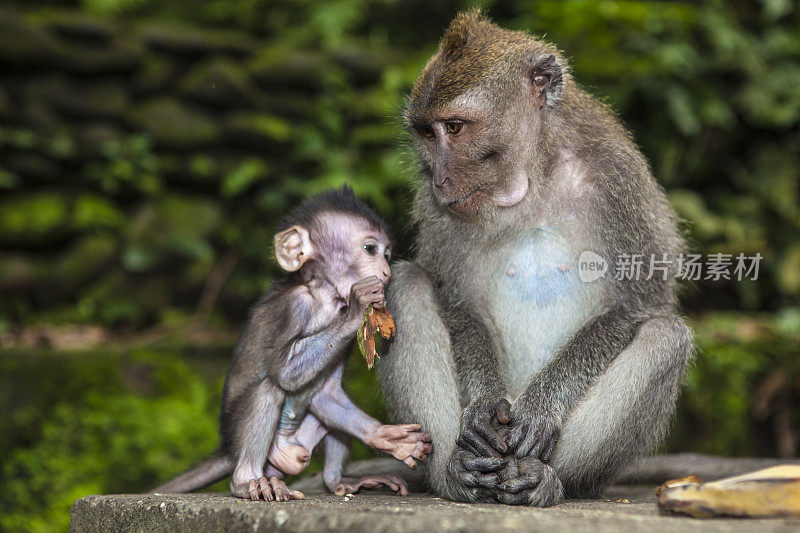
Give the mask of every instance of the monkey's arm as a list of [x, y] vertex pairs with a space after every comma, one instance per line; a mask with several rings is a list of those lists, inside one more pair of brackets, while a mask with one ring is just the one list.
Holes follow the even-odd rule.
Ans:
[[352, 340], [360, 322], [341, 320], [336, 321], [320, 331], [306, 337], [302, 337], [292, 342], [285, 364], [277, 376], [278, 383], [284, 390], [295, 391], [306, 385], [320, 373], [335, 357], [341, 353], [341, 347]]
[[505, 383], [500, 374], [498, 359], [493, 341], [485, 324], [477, 317], [461, 307], [452, 307], [445, 312], [445, 319], [450, 335], [452, 354], [459, 380], [461, 403], [465, 407], [462, 413], [458, 445], [478, 455], [499, 457], [507, 451], [507, 443], [497, 432], [498, 424], [507, 424], [510, 419], [510, 406], [506, 398], [507, 391]]
[[346, 394], [341, 386], [343, 363], [335, 369], [322, 388], [311, 400], [310, 411], [327, 427], [341, 431], [360, 440], [369, 446], [385, 452], [402, 461], [412, 469], [416, 468], [415, 459], [424, 460], [431, 453], [430, 435], [420, 432], [420, 424], [392, 425], [384, 425], [358, 408]]
[[377, 277], [373, 276], [352, 284], [347, 312], [334, 316], [327, 326], [307, 336], [298, 338], [291, 343], [285, 363], [278, 373], [277, 382], [284, 390], [295, 391], [306, 385], [313, 379], [341, 353], [341, 348], [353, 340], [356, 332], [361, 323], [364, 311], [368, 305], [373, 304], [381, 306], [385, 305], [385, 298], [383, 292], [383, 285]]
[[594, 318], [580, 329], [561, 347], [557, 353], [531, 381], [512, 407], [512, 430], [507, 442], [518, 457], [533, 456], [548, 462], [559, 439], [561, 426], [566, 415], [585, 395], [590, 386], [615, 358], [632, 340], [643, 318], [619, 309], [613, 309]]

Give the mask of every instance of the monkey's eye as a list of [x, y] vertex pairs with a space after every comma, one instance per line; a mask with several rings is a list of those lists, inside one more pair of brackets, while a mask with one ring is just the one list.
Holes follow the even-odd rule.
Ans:
[[376, 245], [372, 244], [367, 244], [363, 245], [363, 247], [364, 251], [365, 250], [368, 255], [375, 255], [377, 249]]
[[445, 128], [448, 134], [457, 135], [461, 131], [463, 126], [463, 122], [457, 121], [449, 121], [445, 123]]
[[391, 252], [388, 248], [384, 253], [384, 257], [387, 262], [389, 262], [391, 258]]
[[426, 139], [430, 140], [434, 140], [435, 138], [435, 133], [432, 128], [428, 126], [423, 126], [420, 130], [422, 134]]

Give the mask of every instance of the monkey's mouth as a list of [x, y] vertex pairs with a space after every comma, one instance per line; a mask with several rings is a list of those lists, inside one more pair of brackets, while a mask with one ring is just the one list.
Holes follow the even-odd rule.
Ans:
[[464, 210], [471, 204], [475, 202], [470, 201], [480, 192], [485, 188], [484, 185], [480, 185], [471, 192], [464, 196], [455, 200], [446, 203], [447, 207], [455, 211], [459, 211]]

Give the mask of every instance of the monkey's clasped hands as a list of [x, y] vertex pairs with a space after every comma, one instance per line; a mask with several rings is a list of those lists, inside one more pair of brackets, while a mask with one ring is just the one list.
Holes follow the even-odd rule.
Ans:
[[461, 422], [461, 429], [456, 448], [448, 465], [448, 475], [469, 491], [472, 500], [488, 502], [497, 501], [508, 504], [527, 504], [534, 496], [535, 490], [551, 470], [546, 465], [550, 460], [560, 435], [560, 425], [553, 416], [529, 414], [536, 411], [521, 397], [513, 408], [506, 399], [474, 402], [463, 411]]

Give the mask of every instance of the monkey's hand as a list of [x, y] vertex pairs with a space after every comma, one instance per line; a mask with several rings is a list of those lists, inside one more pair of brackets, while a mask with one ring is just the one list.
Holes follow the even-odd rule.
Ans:
[[403, 425], [381, 425], [376, 427], [365, 440], [365, 444], [385, 452], [402, 461], [411, 469], [416, 469], [417, 465], [415, 459], [425, 461], [432, 451], [431, 436], [427, 433], [419, 431], [422, 427], [418, 424], [407, 424]]
[[369, 489], [388, 488], [402, 496], [405, 496], [409, 494], [406, 482], [397, 474], [389, 474], [385, 475], [371, 475], [353, 478], [347, 477], [342, 477], [339, 483], [336, 485], [334, 493], [339, 496], [355, 493], [364, 488]]
[[498, 400], [488, 400], [479, 399], [471, 403], [462, 413], [460, 428], [460, 434], [457, 441], [458, 445], [478, 456], [489, 457], [502, 457], [508, 449], [508, 444], [499, 430], [504, 425], [509, 423], [511, 407], [508, 401], [503, 398]]
[[548, 409], [541, 407], [538, 403], [529, 401], [525, 396], [521, 396], [515, 403], [511, 410], [511, 431], [507, 441], [510, 448], [514, 451], [514, 455], [519, 458], [528, 457], [539, 458], [545, 463], [549, 462], [560, 437], [561, 425], [561, 417], [554, 414]]
[[360, 325], [366, 309], [371, 303], [376, 308], [385, 308], [385, 304], [384, 285], [377, 276], [371, 276], [355, 282], [351, 287], [348, 303], [347, 316], [348, 320], [357, 320]]
[[482, 457], [462, 448], [456, 446], [449, 460], [446, 471], [447, 485], [450, 498], [457, 501], [474, 502], [493, 502], [498, 491], [501, 480], [499, 474], [507, 465], [509, 459], [494, 457]]
[[496, 493], [497, 501], [511, 505], [530, 505], [538, 507], [547, 507], [558, 503], [563, 500], [564, 495], [563, 486], [554, 469], [535, 457], [527, 457], [523, 458], [509, 457], [507, 465], [499, 474], [501, 482]]

